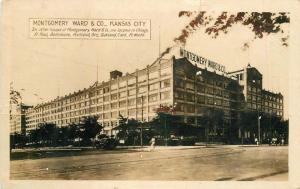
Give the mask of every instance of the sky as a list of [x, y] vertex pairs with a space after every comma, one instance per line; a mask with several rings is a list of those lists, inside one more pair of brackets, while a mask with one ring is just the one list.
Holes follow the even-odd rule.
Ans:
[[[159, 4], [151, 0], [139, 9], [135, 9], [139, 1], [134, 1], [124, 9], [123, 1], [90, 1], [82, 6], [79, 1], [73, 1], [63, 6], [57, 6], [58, 1], [35, 1], [38, 3], [27, 4], [23, 1], [19, 1], [18, 6], [12, 1], [5, 6], [12, 6], [19, 14], [7, 13], [6, 31], [5, 36], [8, 47], [5, 51], [5, 60], [9, 61], [8, 69], [13, 88], [21, 92], [24, 102], [28, 104], [34, 104], [51, 100], [58, 96], [62, 96], [90, 86], [97, 80], [97, 63], [99, 75], [98, 81], [108, 81], [110, 71], [117, 69], [124, 73], [133, 72], [137, 69], [141, 69], [152, 63], [164, 49], [175, 44], [173, 39], [180, 35], [181, 31], [192, 18], [178, 17], [178, 12], [184, 10], [207, 11], [212, 15], [220, 14], [221, 8], [214, 8], [204, 3], [185, 3], [189, 1], [180, 1], [176, 5], [169, 0]], [[213, 39], [201, 29], [188, 38], [185, 49], [225, 66], [227, 71], [233, 71], [244, 67], [248, 64], [257, 68], [263, 74], [263, 88], [276, 92], [281, 92], [285, 99], [285, 115], [288, 115], [288, 84], [289, 47], [282, 46], [280, 40], [281, 35], [268, 35], [261, 39], [252, 40], [254, 35], [249, 28], [239, 25], [230, 28], [229, 33], [225, 35], [221, 34], [217, 39]], [[133, 19], [140, 18], [151, 19], [151, 40], [90, 40], [68, 39], [29, 39], [28, 34], [28, 19], [33, 17], [38, 18], [102, 18]], [[178, 57], [179, 46], [163, 58], [169, 58], [173, 55]], [[250, 45], [247, 50], [243, 50], [243, 45], [247, 41]], [[285, 25], [284, 29], [288, 32], [289, 26]], [[234, 13], [239, 9], [235, 8], [231, 11]], [[38, 97], [33, 94], [38, 94]]]

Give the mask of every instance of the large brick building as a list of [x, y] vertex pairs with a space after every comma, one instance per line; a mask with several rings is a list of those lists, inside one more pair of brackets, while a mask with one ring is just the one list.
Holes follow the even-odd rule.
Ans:
[[231, 126], [236, 124], [239, 118], [239, 113], [245, 109], [260, 111], [271, 112], [279, 116], [283, 117], [283, 98], [281, 94], [277, 94], [267, 91], [262, 88], [262, 75], [254, 67], [249, 67], [233, 72], [223, 73], [221, 74], [215, 71], [210, 71], [192, 62], [187, 58], [177, 58], [173, 57], [169, 60], [161, 59], [141, 70], [137, 70], [129, 75], [116, 70], [111, 72], [109, 80], [101, 83], [97, 82], [91, 86], [82, 90], [49, 101], [26, 110], [26, 127], [27, 131], [37, 128], [38, 124], [44, 122], [49, 122], [54, 123], [59, 127], [64, 127], [71, 123], [78, 123], [83, 116], [95, 115], [99, 116], [99, 121], [104, 127], [104, 133], [109, 134], [115, 134], [113, 128], [117, 126], [119, 115], [143, 121], [151, 121], [156, 115], [156, 110], [161, 106], [167, 106], [175, 108], [171, 113], [184, 123], [200, 127], [205, 127], [201, 121], [208, 111], [211, 114], [220, 110], [223, 112], [223, 126]]

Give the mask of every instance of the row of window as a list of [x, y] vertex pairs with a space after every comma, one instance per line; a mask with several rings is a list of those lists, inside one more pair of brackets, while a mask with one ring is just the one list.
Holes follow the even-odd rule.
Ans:
[[[196, 113], [201, 114], [205, 113], [206, 109], [202, 107], [198, 107], [194, 105], [186, 104], [178, 103], [176, 106], [176, 111], [181, 112], [192, 113]], [[222, 110], [225, 112], [229, 113], [229, 111], [227, 110]]]
[[[142, 105], [140, 104], [149, 102], [150, 103], [158, 101], [158, 99], [165, 100], [170, 99], [170, 91], [165, 91], [167, 92], [161, 92], [159, 95], [158, 93], [152, 94], [147, 97], [146, 96], [140, 97], [136, 99], [135, 98], [127, 100], [124, 100], [117, 102], [103, 105], [103, 106], [92, 107], [67, 113], [67, 117], [70, 116], [82, 115], [88, 113], [90, 109], [92, 111], [90, 112], [100, 111], [104, 111], [112, 109], [120, 108], [128, 106], [128, 107], [136, 105]], [[49, 111], [42, 114], [37, 114], [36, 116], [37, 118], [49, 116], [50, 114], [50, 112]], [[54, 115], [54, 117], [53, 119], [61, 118], [59, 113], [59, 115]], [[73, 109], [76, 109], [77, 106], [76, 105], [72, 105]], [[64, 114], [66, 113], [62, 114], [60, 115], [66, 115]]]
[[[192, 93], [185, 93], [177, 91], [175, 91], [174, 95], [176, 99], [183, 100], [187, 100], [189, 102], [195, 102], [195, 97], [197, 101], [196, 102], [200, 103], [204, 103], [204, 97], [206, 96], [202, 95], [196, 95]], [[228, 99], [229, 97], [229, 95], [227, 91], [223, 91], [224, 96], [223, 97]], [[232, 94], [231, 97], [232, 100], [236, 100], [237, 99], [237, 95]], [[205, 97], [208, 99], [212, 99], [212, 97]], [[221, 95], [215, 95], [221, 97], [223, 96]]]
[[251, 93], [251, 92], [254, 93], [261, 93], [261, 89], [256, 87], [250, 86], [248, 86], [248, 92]]
[[[186, 83], [184, 80], [177, 78], [176, 78], [174, 83], [176, 88], [185, 88], [189, 90], [195, 90], [195, 87], [198, 91], [202, 89], [200, 88], [204, 88], [204, 86], [200, 84], [196, 84], [193, 82], [186, 81]], [[215, 81], [211, 79], [209, 79], [208, 78], [207, 83], [212, 86], [216, 86], [221, 88], [225, 88], [226, 89], [228, 85], [228, 82], [219, 81]]]

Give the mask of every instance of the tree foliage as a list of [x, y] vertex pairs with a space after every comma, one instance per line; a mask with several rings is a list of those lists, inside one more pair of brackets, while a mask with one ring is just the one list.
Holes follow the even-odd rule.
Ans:
[[[96, 116], [90, 116], [86, 117], [83, 117], [83, 119], [81, 123], [80, 124], [80, 129], [79, 127], [80, 134], [79, 134], [81, 138], [82, 138], [84, 142], [88, 143], [92, 140], [91, 139], [96, 137], [96, 135], [100, 133], [103, 127], [98, 123], [98, 117]], [[78, 133], [78, 130], [77, 131]]]
[[[262, 38], [268, 34], [273, 34], [280, 33], [284, 34], [285, 32], [282, 27], [282, 25], [290, 22], [289, 13], [283, 12], [274, 13], [270, 12], [239, 12], [235, 13], [223, 12], [215, 18], [211, 15], [206, 12], [197, 12], [181, 11], [178, 16], [193, 17], [192, 19], [182, 30], [180, 35], [174, 39], [174, 41], [183, 44], [185, 44], [188, 38], [194, 33], [201, 28], [204, 28], [206, 34], [212, 36], [212, 38], [217, 38], [221, 33], [226, 34], [228, 33], [230, 28], [235, 25], [240, 24], [249, 28], [254, 34], [254, 39], [258, 38]], [[288, 46], [287, 38], [288, 40], [289, 35], [287, 34], [281, 38], [282, 46]], [[250, 45], [244, 42], [244, 48]]]
[[127, 144], [129, 143], [133, 143], [131, 142], [136, 139], [133, 138], [138, 138], [139, 136], [140, 129], [138, 128], [140, 127], [142, 123], [134, 119], [132, 119], [126, 118], [121, 115], [119, 115], [119, 124], [117, 127], [113, 128], [118, 131], [117, 136], [117, 138], [122, 139], [124, 139]]

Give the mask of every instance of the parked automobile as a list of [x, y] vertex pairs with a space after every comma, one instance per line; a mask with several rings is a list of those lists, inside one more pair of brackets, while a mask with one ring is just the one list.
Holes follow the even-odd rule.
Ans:
[[279, 141], [278, 140], [276, 137], [273, 137], [271, 140], [270, 145], [273, 145], [271, 146], [276, 145], [277, 146]]
[[118, 144], [118, 142], [115, 138], [109, 137], [104, 137], [106, 138], [101, 138], [101, 139], [95, 142], [96, 147], [97, 149], [101, 149], [110, 150], [115, 149]]
[[191, 146], [195, 145], [196, 141], [196, 137], [191, 136], [189, 137], [182, 137], [180, 141], [180, 145], [187, 146]]

